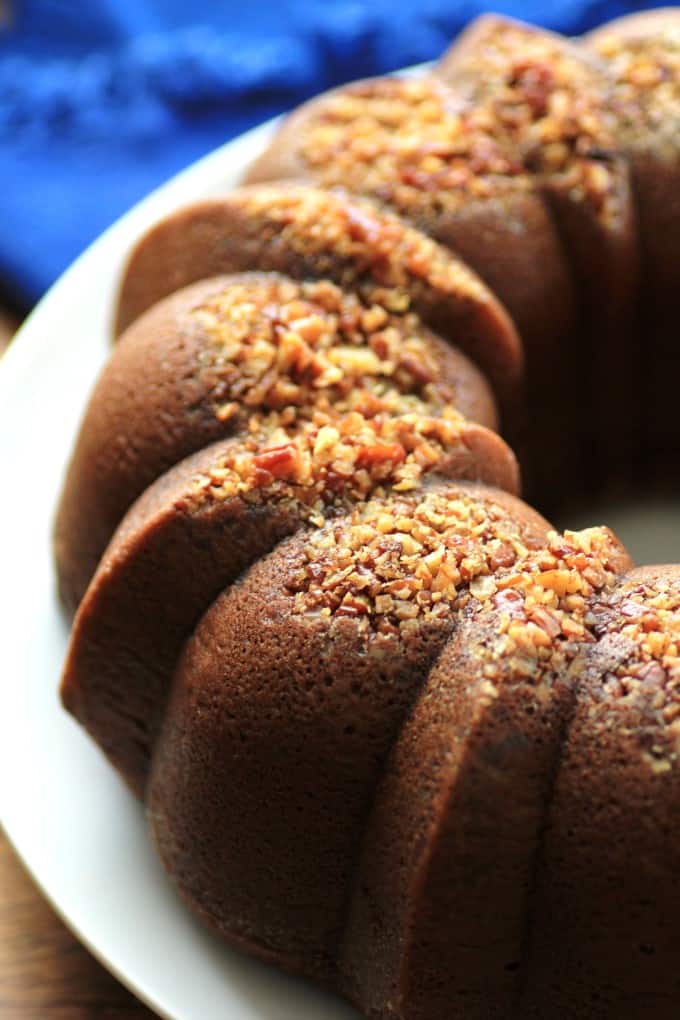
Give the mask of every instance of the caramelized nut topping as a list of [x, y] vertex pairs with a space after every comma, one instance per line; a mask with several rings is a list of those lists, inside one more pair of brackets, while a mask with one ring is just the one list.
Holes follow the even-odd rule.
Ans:
[[367, 194], [412, 218], [429, 217], [457, 208], [470, 199], [488, 198], [504, 190], [531, 187], [520, 162], [460, 103], [446, 87], [433, 79], [406, 80], [385, 78], [354, 85], [326, 97], [302, 136], [300, 154], [318, 181], [326, 187], [343, 186], [354, 192]]
[[607, 222], [619, 215], [619, 174], [612, 165], [616, 146], [604, 99], [606, 80], [583, 60], [570, 56], [546, 36], [503, 25], [486, 36], [481, 58], [478, 50], [468, 58], [478, 83], [472, 104], [463, 104], [451, 90], [432, 79], [404, 80], [384, 78], [354, 85], [326, 97], [307, 126], [300, 143], [300, 156], [324, 187], [342, 186], [377, 199], [406, 216], [425, 222], [445, 212], [456, 211], [463, 203], [530, 187], [532, 174], [578, 203], [586, 203]]
[[608, 83], [603, 73], [588, 61], [588, 57], [571, 52], [548, 34], [505, 21], [492, 21], [468, 54], [456, 56], [454, 79], [471, 85], [475, 123], [505, 143], [527, 169], [550, 187], [566, 195], [575, 203], [588, 205], [607, 224], [620, 214], [619, 175], [614, 162], [617, 147], [613, 122], [609, 109]]
[[677, 158], [680, 142], [678, 126], [680, 122], [680, 23], [666, 25], [662, 34], [632, 38], [622, 38], [613, 31], [601, 37], [596, 44], [597, 53], [605, 59], [608, 71], [613, 81], [612, 108], [617, 120], [617, 131], [622, 142], [631, 149], [653, 147], [656, 158]]
[[[654, 740], [650, 743], [642, 726], [638, 732], [643, 745], [648, 744], [644, 753], [652, 769], [657, 772], [668, 771], [675, 760], [680, 760], [680, 578], [658, 577], [652, 580], [624, 583], [606, 597], [595, 602], [588, 620], [600, 642], [601, 654], [597, 664], [605, 663], [599, 679], [603, 690], [619, 699], [633, 703], [643, 714], [656, 722]], [[665, 738], [659, 742], [659, 723]]]
[[[475, 618], [480, 625], [481, 642], [474, 649], [484, 675], [491, 684], [502, 674], [536, 684], [552, 684], [557, 676], [567, 676], [569, 668], [584, 644], [592, 643], [594, 638], [586, 622], [590, 601], [597, 593], [610, 590], [616, 580], [621, 561], [621, 546], [607, 528], [593, 528], [578, 532], [550, 533], [546, 547], [530, 553], [514, 568], [500, 571], [496, 578], [497, 594], [480, 607]], [[492, 629], [483, 626], [484, 618], [493, 615]]]
[[[540, 662], [571, 641], [590, 639], [582, 625], [588, 597], [615, 581], [614, 561], [621, 548], [606, 528], [577, 533], [551, 534], [547, 545], [537, 550], [527, 545], [519, 527], [505, 509], [476, 497], [432, 490], [410, 497], [377, 498], [355, 508], [348, 519], [340, 520], [311, 535], [306, 548], [307, 565], [290, 583], [297, 613], [318, 613], [330, 617], [353, 616], [362, 630], [385, 634], [406, 632], [430, 620], [443, 618], [461, 610], [493, 612], [497, 618], [495, 647], [484, 647], [484, 670], [490, 677], [509, 656], [527, 676], [537, 673]], [[505, 565], [497, 566], [500, 551]]]
[[477, 276], [445, 248], [388, 213], [379, 212], [367, 201], [320, 189], [260, 185], [256, 188], [239, 193], [238, 204], [256, 226], [258, 243], [277, 237], [281, 244], [305, 257], [315, 256], [321, 268], [326, 261], [342, 262], [342, 287], [357, 291], [367, 306], [378, 304], [391, 313], [404, 314], [430, 287], [456, 298], [467, 294], [472, 302], [485, 303], [489, 294]]
[[395, 314], [376, 304], [368, 306], [328, 281], [298, 283], [274, 277], [264, 284], [261, 277], [236, 283], [209, 298], [192, 312], [195, 320], [211, 341], [204, 351], [204, 369], [216, 375], [217, 415], [227, 422], [239, 411], [248, 413], [246, 436], [196, 479], [193, 490], [196, 501], [228, 499], [237, 494], [253, 502], [266, 498], [293, 502], [306, 519], [320, 526], [326, 509], [348, 506], [385, 486], [399, 493], [415, 489], [425, 475], [463, 445], [468, 421], [453, 407], [451, 389], [439, 380], [440, 370], [432, 345], [423, 335], [422, 325], [413, 313]]
[[209, 340], [202, 354], [203, 371], [210, 376], [217, 418], [227, 422], [241, 410], [252, 414], [251, 428], [257, 431], [265, 413], [269, 412], [268, 423], [290, 427], [296, 419], [309, 420], [316, 411], [338, 414], [356, 411], [368, 419], [380, 414], [402, 414], [415, 410], [438, 411], [455, 398], [451, 389], [439, 381], [440, 370], [432, 343], [423, 335], [425, 331], [414, 313], [393, 314], [376, 304], [365, 306], [355, 294], [345, 292], [328, 281], [299, 283], [279, 277], [266, 282], [261, 277], [245, 278], [214, 295], [193, 310], [192, 315]]
[[195, 477], [193, 492], [196, 503], [223, 500], [239, 495], [249, 502], [290, 502], [296, 513], [316, 526], [323, 526], [325, 513], [347, 508], [375, 493], [384, 493], [388, 488], [396, 494], [416, 489], [425, 474], [435, 468], [460, 442], [465, 419], [452, 408], [444, 408], [440, 417], [411, 413], [396, 417], [376, 416], [368, 419], [356, 411], [339, 416], [316, 411], [309, 421], [298, 422], [292, 429], [281, 426], [277, 415], [261, 421], [248, 439], [238, 443], [209, 470]]

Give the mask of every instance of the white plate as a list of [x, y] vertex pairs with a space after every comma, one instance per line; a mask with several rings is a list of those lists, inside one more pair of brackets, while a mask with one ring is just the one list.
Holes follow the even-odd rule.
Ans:
[[129, 795], [93, 744], [58, 704], [57, 685], [69, 631], [55, 601], [51, 549], [52, 520], [63, 471], [89, 390], [109, 351], [110, 319], [119, 272], [133, 241], [152, 223], [181, 204], [233, 187], [247, 164], [259, 153], [273, 126], [269, 123], [222, 147], [158, 190], [107, 231], [63, 276], [36, 308], [0, 365], [0, 673], [3, 683], [0, 717], [0, 812], [7, 834], [44, 892], [73, 931], [115, 975], [162, 1016], [180, 1020], [352, 1020], [359, 1015], [344, 1003], [232, 951], [195, 922], [176, 897], [149, 845], [141, 806]]
[[[51, 552], [52, 519], [64, 467], [88, 393], [109, 349], [110, 319], [118, 276], [131, 243], [153, 222], [183, 203], [231, 188], [273, 130], [270, 122], [217, 150], [150, 196], [103, 235], [56, 284], [32, 314], [0, 366], [0, 673], [4, 682], [0, 729], [0, 811], [7, 833], [39, 884], [68, 924], [110, 970], [162, 1016], [180, 1020], [348, 1020], [359, 1015], [343, 1003], [230, 950], [196, 923], [176, 898], [147, 841], [142, 810], [123, 787], [96, 748], [58, 704], [57, 685], [68, 633], [55, 599]], [[642, 560], [680, 559], [678, 508], [659, 507], [640, 518], [629, 515], [621, 521], [623, 539], [643, 540], [638, 552]], [[666, 522], [667, 536], [657, 531]]]

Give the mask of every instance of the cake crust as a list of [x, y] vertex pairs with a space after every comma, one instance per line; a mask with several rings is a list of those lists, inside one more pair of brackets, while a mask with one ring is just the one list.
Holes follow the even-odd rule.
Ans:
[[232, 945], [333, 989], [374, 1020], [649, 1020], [677, 1020], [680, 1004], [680, 853], [676, 830], [680, 795], [680, 565], [637, 567], [606, 526], [560, 532], [520, 498], [516, 455], [495, 430], [501, 425], [532, 452], [542, 499], [562, 512], [575, 492], [602, 490], [640, 455], [637, 491], [646, 492], [653, 469], [672, 477], [680, 435], [676, 411], [680, 13], [669, 10], [625, 18], [576, 41], [490, 14], [472, 24], [427, 78], [377, 78], [336, 89], [293, 112], [250, 173], [250, 181], [286, 177], [195, 204], [161, 221], [137, 243], [123, 276], [116, 322], [121, 335], [86, 413], [58, 514], [56, 551], [62, 599], [75, 613], [61, 697], [144, 804], [160, 858], [188, 906]]
[[522, 347], [513, 324], [503, 306], [468, 266], [398, 219], [353, 197], [283, 182], [256, 188], [243, 188], [225, 197], [196, 204], [162, 221], [140, 240], [130, 257], [121, 286], [117, 314], [117, 334], [154, 303], [180, 287], [209, 276], [253, 270], [279, 272], [297, 279], [327, 279], [359, 291], [370, 303], [385, 298], [401, 308], [410, 307], [435, 331], [459, 346], [497, 384], [510, 393], [521, 377], [523, 364]]
[[[437, 415], [449, 404], [465, 417], [495, 431], [499, 423], [494, 399], [487, 381], [466, 356], [434, 334], [412, 313], [392, 314], [344, 293], [330, 282], [295, 282], [278, 274], [253, 273], [211, 278], [181, 289], [151, 308], [131, 326], [115, 348], [89, 402], [67, 476], [57, 516], [55, 538], [61, 598], [74, 612], [119, 521], [143, 490], [177, 462], [221, 438], [246, 434], [265, 422], [291, 425], [299, 418], [308, 418], [313, 407], [328, 414], [356, 409], [369, 416], [423, 411]], [[513, 489], [519, 484], [503, 468], [503, 450], [495, 452], [496, 481]], [[469, 428], [470, 459], [476, 446], [491, 448], [485, 433]]]

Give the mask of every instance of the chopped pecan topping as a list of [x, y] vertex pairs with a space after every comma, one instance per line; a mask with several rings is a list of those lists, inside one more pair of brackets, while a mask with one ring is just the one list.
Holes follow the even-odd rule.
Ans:
[[307, 421], [297, 421], [286, 427], [279, 425], [277, 417], [262, 419], [248, 437], [238, 441], [207, 470], [197, 476], [193, 485], [193, 498], [198, 503], [228, 499], [237, 495], [252, 500], [286, 500], [296, 504], [300, 513], [315, 524], [322, 525], [325, 512], [347, 507], [387, 488], [397, 493], [416, 489], [425, 475], [462, 443], [466, 420], [451, 407], [444, 407], [439, 417], [410, 412], [396, 417], [381, 415], [368, 418], [356, 411], [341, 415], [317, 412]]
[[658, 579], [648, 583], [628, 584], [596, 603], [593, 610], [595, 631], [600, 638], [615, 636], [618, 647], [622, 652], [612, 675], [616, 677], [624, 692], [634, 692], [642, 681], [662, 683], [666, 698], [676, 699], [680, 707], [680, 580]]
[[[305, 130], [300, 141], [300, 155], [314, 173], [316, 179], [326, 187], [343, 186], [356, 193], [369, 195], [407, 216], [430, 218], [474, 198], [486, 198], [510, 189], [529, 187], [521, 163], [460, 105], [449, 90], [434, 79], [405, 80], [385, 78], [350, 86], [323, 99]], [[410, 262], [412, 272], [420, 273], [420, 259]]]
[[541, 182], [567, 196], [575, 203], [589, 205], [602, 222], [609, 223], [620, 214], [620, 171], [613, 156], [617, 150], [615, 125], [610, 108], [609, 83], [606, 77], [585, 54], [579, 54], [548, 34], [510, 22], [490, 22], [474, 49], [455, 63], [454, 78], [465, 82], [472, 97], [475, 122], [502, 141], [529, 172], [536, 174]]
[[280, 187], [262, 185], [238, 195], [238, 207], [246, 214], [259, 243], [275, 237], [284, 246], [306, 258], [314, 257], [321, 263], [330, 259], [341, 271], [345, 289], [357, 291], [366, 306], [380, 306], [391, 314], [404, 314], [434, 287], [443, 294], [455, 296], [467, 295], [472, 302], [486, 300], [488, 295], [480, 280], [445, 248], [384, 210], [379, 212], [370, 202], [336, 192], [312, 188]]
[[277, 412], [308, 419], [314, 410], [332, 408], [338, 412], [358, 410], [366, 416], [403, 412], [421, 407], [440, 407], [453, 398], [451, 389], [438, 380], [440, 373], [432, 341], [414, 313], [392, 314], [379, 305], [365, 306], [356, 294], [344, 292], [329, 281], [297, 283], [283, 278], [243, 278], [201, 303], [190, 314], [208, 339], [202, 354], [202, 371], [210, 378], [217, 418], [225, 422], [233, 420], [240, 411]]
[[586, 60], [564, 48], [547, 35], [504, 23], [493, 26], [457, 73], [473, 82], [471, 101], [463, 103], [452, 90], [433, 79], [406, 80], [385, 78], [352, 85], [324, 98], [307, 121], [298, 152], [317, 180], [326, 187], [340, 186], [371, 197], [426, 226], [443, 212], [456, 211], [464, 202], [532, 188], [531, 175], [579, 204], [587, 204], [607, 224], [620, 214], [621, 172], [613, 154], [617, 151], [613, 120], [609, 107], [607, 78]]
[[[603, 653], [595, 662], [599, 681], [610, 697], [628, 703], [638, 715], [639, 722], [632, 734], [639, 745], [641, 758], [654, 773], [668, 773], [680, 760], [680, 576], [661, 575], [647, 581], [628, 581], [594, 601], [589, 617], [589, 623]], [[597, 713], [597, 700], [593, 711]]]
[[[360, 626], [368, 632], [404, 634], [430, 620], [444, 618], [461, 609], [496, 613], [497, 650], [484, 646], [487, 666], [518, 649], [518, 670], [529, 660], [533, 674], [535, 661], [549, 658], [552, 663], [577, 640], [590, 640], [583, 623], [589, 596], [613, 583], [616, 574], [612, 563], [621, 548], [606, 529], [593, 529], [579, 533], [551, 534], [547, 545], [537, 550], [525, 544], [520, 528], [504, 508], [472, 496], [431, 491], [418, 496], [375, 499], [354, 509], [349, 518], [329, 525], [310, 537], [306, 549], [307, 564], [290, 583], [297, 612], [336, 616], [342, 607], [361, 595]], [[507, 551], [505, 567], [498, 564], [498, 549]]]
[[611, 105], [617, 121], [617, 130], [620, 141], [631, 149], [653, 148], [657, 158], [677, 158], [680, 142], [678, 127], [680, 120], [680, 27], [667, 25], [662, 33], [624, 39], [613, 31], [599, 38], [596, 45], [599, 55], [604, 58], [613, 86]]
[[299, 455], [297, 447], [292, 441], [276, 446], [268, 447], [253, 455], [252, 462], [258, 480], [264, 475], [274, 478], [294, 480], [298, 474], [299, 460]]

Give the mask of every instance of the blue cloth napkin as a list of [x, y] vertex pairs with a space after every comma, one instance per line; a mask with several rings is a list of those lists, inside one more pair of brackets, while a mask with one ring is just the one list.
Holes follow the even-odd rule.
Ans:
[[334, 84], [436, 57], [471, 18], [489, 8], [573, 34], [640, 6], [616, 0], [566, 0], [483, 3], [446, 0], [225, 0], [87, 0], [5, 0], [10, 16], [0, 14], [0, 296], [27, 308], [95, 237], [130, 206], [183, 167], [243, 130]]

